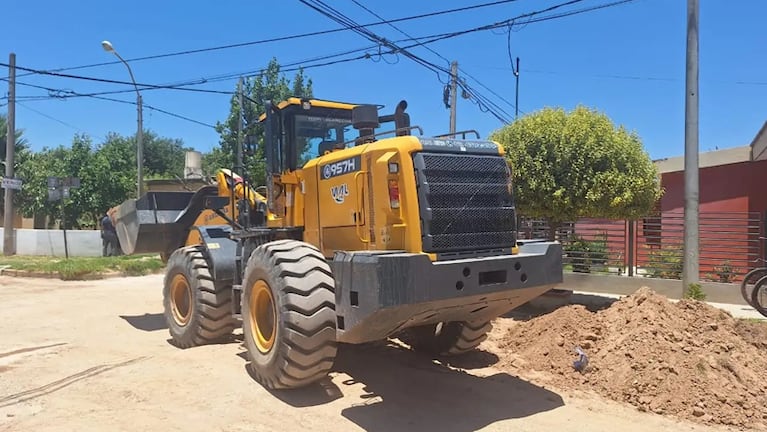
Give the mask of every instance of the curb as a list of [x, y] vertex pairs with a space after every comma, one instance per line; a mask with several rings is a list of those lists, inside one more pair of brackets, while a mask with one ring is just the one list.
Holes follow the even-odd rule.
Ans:
[[11, 268], [0, 268], [0, 276], [33, 278], [48, 279], [59, 279], [65, 281], [80, 281], [99, 280], [113, 278], [119, 278], [145, 276], [149, 275], [162, 273], [164, 270], [149, 273], [145, 275], [138, 275], [134, 276], [115, 271], [99, 273], [89, 273], [71, 278], [62, 278], [59, 273], [34, 271], [13, 269]]

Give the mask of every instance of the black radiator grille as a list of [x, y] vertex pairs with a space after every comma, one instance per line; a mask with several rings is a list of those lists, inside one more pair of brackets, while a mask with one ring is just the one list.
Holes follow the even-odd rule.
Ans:
[[476, 251], [512, 247], [516, 240], [516, 226], [514, 206], [508, 188], [508, 172], [505, 159], [498, 155], [484, 155], [429, 153], [418, 153], [413, 156], [417, 174], [420, 210], [422, 225], [423, 251], [432, 253], [464, 251]]

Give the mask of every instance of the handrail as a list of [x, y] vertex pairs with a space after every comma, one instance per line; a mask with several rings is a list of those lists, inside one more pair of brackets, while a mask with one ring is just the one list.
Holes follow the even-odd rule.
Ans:
[[[361, 217], [357, 217], [357, 214], [362, 215], [363, 210], [360, 204], [360, 198], [362, 195], [362, 188], [357, 188], [357, 180], [359, 176], [367, 174], [367, 171], [357, 171], [354, 176], [354, 180], [355, 188], [358, 189], [355, 198], [355, 231], [357, 235], [361, 242], [365, 243], [369, 243], [371, 239], [365, 239], [362, 235], [360, 229], [362, 226], [360, 222]], [[363, 186], [364, 188], [364, 181]]]
[[423, 135], [423, 130], [420, 126], [416, 125], [415, 126], [411, 126], [403, 128], [400, 128], [388, 131], [381, 132], [371, 135], [366, 135], [341, 143], [345, 148], [346, 144], [355, 143], [357, 140], [367, 138], [373, 138], [382, 135], [391, 133], [395, 133], [403, 131], [410, 131], [414, 129], [418, 129], [420, 135]]
[[469, 130], [465, 130], [459, 131], [453, 133], [449, 133], [440, 135], [436, 135], [435, 138], [443, 138], [453, 136], [453, 137], [459, 134], [462, 134], [462, 138], [465, 139], [467, 133], [473, 133], [475, 134], [477, 139], [480, 139], [480, 135], [476, 130], [470, 129]]

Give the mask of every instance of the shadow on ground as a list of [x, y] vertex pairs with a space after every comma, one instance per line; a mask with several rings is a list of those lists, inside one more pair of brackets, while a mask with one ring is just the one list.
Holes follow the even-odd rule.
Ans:
[[123, 315], [119, 316], [126, 321], [132, 326], [137, 329], [149, 332], [161, 330], [168, 328], [164, 317], [162, 313], [146, 314], [133, 316]]
[[[361, 345], [340, 345], [334, 368], [335, 379], [328, 378], [317, 384], [300, 389], [271, 392], [274, 396], [296, 408], [325, 404], [340, 399], [349, 406], [341, 410], [343, 416], [368, 431], [435, 430], [449, 432], [473, 431], [502, 420], [526, 417], [563, 406], [563, 400], [558, 394], [505, 373], [498, 373], [482, 377], [448, 367], [438, 361], [416, 353], [393, 342]], [[475, 366], [497, 361], [497, 356], [480, 351], [468, 355], [462, 361]]]

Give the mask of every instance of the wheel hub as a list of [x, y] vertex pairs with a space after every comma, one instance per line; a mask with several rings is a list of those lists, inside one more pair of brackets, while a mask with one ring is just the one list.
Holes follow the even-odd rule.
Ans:
[[276, 334], [276, 310], [271, 290], [268, 284], [262, 280], [258, 280], [253, 285], [249, 301], [250, 325], [256, 346], [260, 352], [265, 354], [269, 352], [273, 347]]
[[192, 313], [192, 292], [189, 284], [186, 278], [183, 274], [178, 274], [172, 278], [170, 290], [171, 296], [171, 308], [174, 321], [179, 325], [182, 326], [186, 325], [190, 320]]

